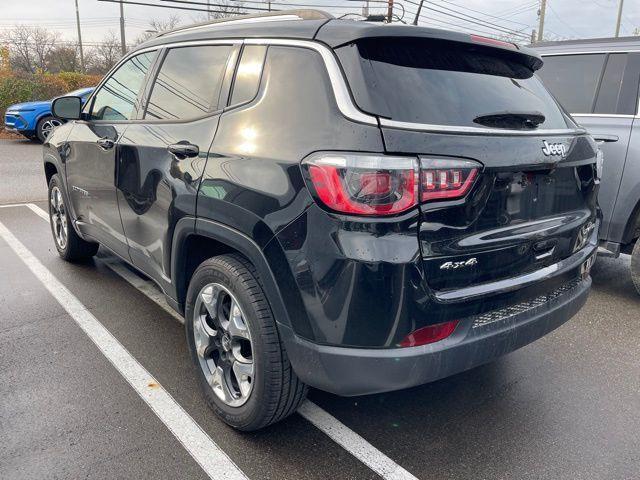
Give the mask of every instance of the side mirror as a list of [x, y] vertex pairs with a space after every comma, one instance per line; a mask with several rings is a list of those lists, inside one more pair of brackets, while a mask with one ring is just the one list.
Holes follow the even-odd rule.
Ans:
[[69, 96], [61, 97], [55, 99], [52, 104], [52, 112], [55, 117], [65, 120], [73, 120], [80, 119], [81, 115], [82, 101], [81, 97]]

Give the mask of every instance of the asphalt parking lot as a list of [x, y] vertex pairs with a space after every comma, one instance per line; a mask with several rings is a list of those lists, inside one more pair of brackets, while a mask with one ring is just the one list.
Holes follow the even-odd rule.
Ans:
[[307, 478], [536, 479], [640, 479], [640, 296], [634, 291], [628, 270], [629, 258], [599, 259], [593, 270], [594, 287], [586, 307], [567, 324], [546, 337], [495, 362], [425, 386], [387, 394], [353, 398], [342, 398], [312, 390], [302, 412], [261, 432], [246, 434], [235, 432], [214, 417], [201, 397], [186, 349], [182, 324], [165, 308], [155, 286], [104, 251], [96, 261], [82, 265], [67, 264], [57, 257], [46, 218], [46, 191], [41, 164], [41, 146], [26, 141], [0, 140], [0, 449], [0, 479], [66, 478], [208, 478], [295, 479]]

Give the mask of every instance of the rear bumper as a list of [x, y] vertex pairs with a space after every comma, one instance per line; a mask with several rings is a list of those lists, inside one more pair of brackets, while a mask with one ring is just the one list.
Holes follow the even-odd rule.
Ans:
[[485, 315], [469, 318], [461, 321], [453, 334], [445, 340], [430, 345], [408, 348], [380, 349], [350, 348], [320, 345], [305, 340], [297, 336], [288, 328], [280, 328], [294, 370], [301, 380], [312, 386], [338, 395], [351, 396], [378, 393], [406, 388], [431, 382], [483, 364], [526, 345], [552, 331], [570, 319], [585, 304], [592, 280], [588, 277], [557, 294], [529, 302], [526, 309], [521, 309], [517, 306], [492, 318]]

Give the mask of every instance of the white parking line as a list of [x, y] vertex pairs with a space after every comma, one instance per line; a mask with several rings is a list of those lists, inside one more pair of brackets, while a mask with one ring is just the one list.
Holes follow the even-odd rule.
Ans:
[[18, 256], [98, 348], [179, 441], [210, 478], [247, 480], [246, 476], [190, 416], [157, 381], [124, 347], [48, 269], [0, 222], [0, 236]]
[[389, 480], [418, 480], [413, 475], [381, 452], [363, 438], [320, 407], [309, 401], [305, 401], [297, 412], [314, 425], [338, 444], [383, 478]]
[[[418, 480], [414, 476], [337, 419], [308, 399], [297, 412], [352, 455], [380, 476], [386, 480]], [[109, 259], [103, 262], [116, 273], [160, 306], [182, 322], [184, 321], [166, 302], [164, 295], [151, 280], [144, 280], [133, 273], [120, 263]], [[37, 205], [31, 204], [24, 204], [39, 216], [48, 222], [49, 218], [47, 213]]]

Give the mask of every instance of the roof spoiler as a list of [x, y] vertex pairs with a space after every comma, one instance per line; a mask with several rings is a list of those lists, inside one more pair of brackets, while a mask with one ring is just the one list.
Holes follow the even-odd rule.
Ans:
[[320, 28], [316, 38], [335, 48], [369, 38], [396, 38], [400, 37], [459, 43], [478, 46], [478, 48], [499, 52], [503, 56], [512, 60], [534, 71], [542, 67], [543, 61], [539, 54], [534, 50], [511, 42], [455, 31], [423, 27], [392, 24], [378, 25], [365, 22], [356, 22], [353, 28], [348, 30], [339, 28], [336, 21], [331, 21], [326, 23]]

